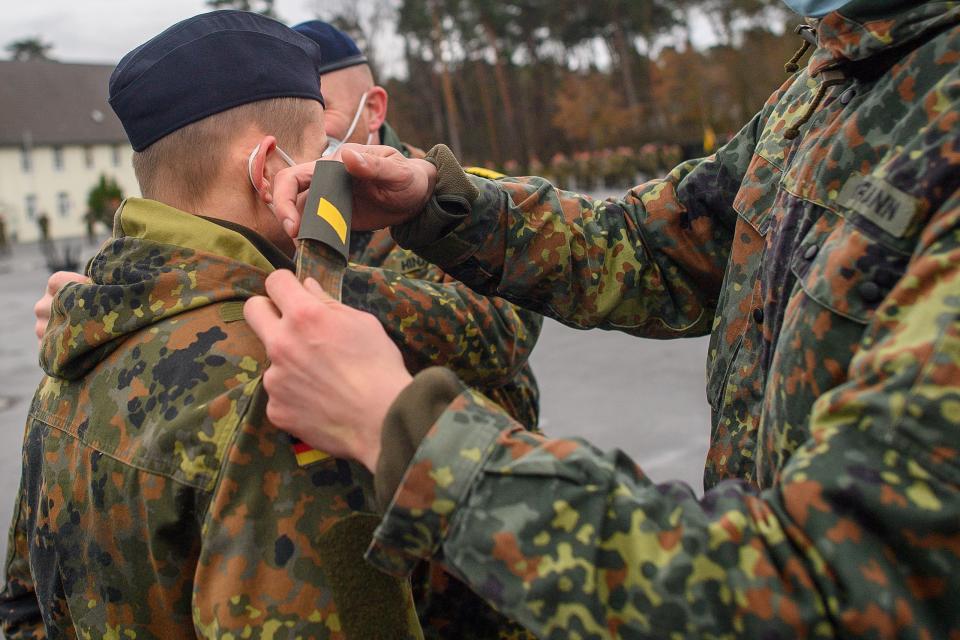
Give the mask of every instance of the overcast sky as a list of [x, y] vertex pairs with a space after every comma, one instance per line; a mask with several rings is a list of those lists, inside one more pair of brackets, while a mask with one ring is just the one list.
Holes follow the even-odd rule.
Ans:
[[[39, 36], [43, 41], [55, 45], [50, 56], [61, 61], [107, 63], [115, 64], [127, 52], [180, 20], [209, 10], [203, 0], [4, 0], [5, 7], [0, 17], [0, 32], [5, 40], [2, 46], [23, 38]], [[316, 0], [275, 0], [275, 8], [280, 18], [290, 25], [315, 17]]]
[[[0, 58], [7, 57], [3, 47], [15, 40], [37, 37], [53, 46], [50, 56], [59, 61], [116, 64], [124, 54], [178, 21], [209, 10], [204, 0], [3, 0], [6, 6], [0, 18]], [[291, 25], [317, 17], [317, 8], [331, 3], [322, 0], [275, 0], [274, 7], [280, 19]], [[695, 46], [712, 45], [714, 36], [706, 21], [697, 15], [693, 28]], [[381, 60], [388, 75], [402, 74], [402, 65], [396, 67], [388, 60]]]

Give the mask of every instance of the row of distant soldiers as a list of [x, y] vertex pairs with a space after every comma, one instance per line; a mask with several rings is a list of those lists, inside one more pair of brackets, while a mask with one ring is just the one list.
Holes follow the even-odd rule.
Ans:
[[[50, 224], [50, 217], [43, 211], [37, 218], [36, 222], [39, 230], [39, 239], [42, 244], [46, 244], [51, 241]], [[4, 255], [10, 253], [10, 245], [11, 239], [8, 233], [6, 217], [0, 214], [0, 255]], [[88, 213], [85, 217], [87, 239], [92, 244], [96, 241], [97, 233], [95, 217]]]

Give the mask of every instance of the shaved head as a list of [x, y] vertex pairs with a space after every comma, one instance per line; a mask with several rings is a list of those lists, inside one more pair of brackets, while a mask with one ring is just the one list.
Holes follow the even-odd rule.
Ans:
[[[321, 77], [321, 90], [325, 100], [326, 134], [343, 141], [379, 144], [379, 129], [386, 117], [387, 95], [383, 88], [375, 85], [373, 75], [369, 66], [364, 63], [325, 73]], [[367, 94], [360, 118], [349, 140], [343, 140], [360, 106], [360, 102], [365, 93]]]
[[325, 100], [330, 100], [334, 97], [327, 94], [331, 91], [339, 96], [347, 97], [355, 105], [361, 94], [374, 86], [373, 74], [369, 66], [365, 64], [361, 64], [329, 72], [321, 76], [321, 89]]

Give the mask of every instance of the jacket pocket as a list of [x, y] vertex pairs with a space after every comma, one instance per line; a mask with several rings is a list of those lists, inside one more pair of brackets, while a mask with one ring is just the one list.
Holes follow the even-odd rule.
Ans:
[[722, 404], [724, 397], [724, 390], [732, 368], [743, 343], [743, 335], [740, 335], [733, 346], [730, 350], [728, 356], [723, 358], [715, 358], [713, 364], [708, 368], [707, 377], [707, 395], [708, 403], [714, 411], [718, 411]]
[[757, 231], [758, 235], [765, 236], [769, 229], [771, 212], [779, 193], [779, 186], [781, 178], [781, 169], [761, 155], [755, 153], [748, 167], [734, 201], [733, 207], [740, 217]]
[[909, 257], [882, 244], [839, 216], [827, 213], [804, 236], [789, 258], [791, 270], [796, 279], [771, 356], [759, 443], [758, 467], [763, 467], [765, 475], [772, 477], [810, 436], [809, 416], [812, 408], [820, 397], [848, 380], [851, 361], [861, 347], [869, 322], [904, 272]]
[[807, 296], [834, 313], [860, 324], [866, 324], [903, 274], [909, 259], [908, 255], [879, 242], [849, 222], [844, 221], [822, 238], [816, 227], [809, 232], [792, 258], [791, 268], [801, 288]]

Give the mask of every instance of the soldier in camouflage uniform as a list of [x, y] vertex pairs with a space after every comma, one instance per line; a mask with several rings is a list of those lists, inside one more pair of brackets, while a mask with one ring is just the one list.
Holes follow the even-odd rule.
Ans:
[[[525, 311], [500, 298], [479, 295], [412, 252], [399, 247], [388, 231], [351, 232], [351, 262], [376, 268], [369, 279], [352, 278], [351, 306], [389, 317], [396, 304], [392, 294], [407, 278], [445, 284], [451, 293], [418, 319], [430, 330], [418, 332], [418, 343], [404, 353], [408, 369], [419, 371], [431, 365], [438, 355], [451, 351], [451, 338], [477, 322], [488, 327], [480, 337], [487, 341], [486, 345], [465, 334], [466, 352], [485, 361], [475, 370], [464, 366], [465, 374], [490, 398], [529, 429], [538, 423], [539, 394], [536, 381], [527, 359], [539, 335], [543, 317], [533, 311]], [[325, 127], [329, 143], [326, 153], [333, 152], [343, 142], [362, 142], [395, 148], [406, 157], [424, 158], [424, 151], [403, 142], [386, 120], [389, 100], [386, 90], [375, 84], [367, 59], [349, 36], [326, 22], [314, 20], [295, 25], [292, 29], [316, 41], [322, 52], [320, 78], [325, 100]], [[422, 563], [412, 575], [413, 592], [426, 638], [449, 638], [453, 640], [530, 637], [516, 623], [509, 621], [435, 563]], [[398, 345], [411, 339], [406, 320], [398, 318], [384, 326]]]
[[[354, 231], [351, 235], [351, 260], [359, 264], [380, 268], [399, 277], [449, 284], [458, 297], [445, 313], [431, 314], [444, 328], [423, 334], [424, 341], [412, 355], [407, 367], [419, 371], [430, 364], [430, 354], [449, 350], [449, 326], [467, 326], [473, 317], [491, 325], [487, 335], [498, 339], [482, 347], [492, 361], [505, 354], [513, 354], [511, 361], [517, 365], [511, 369], [501, 368], [499, 376], [488, 368], [474, 380], [490, 398], [509, 411], [517, 420], [530, 428], [536, 427], [538, 420], [539, 394], [535, 378], [527, 359], [538, 338], [543, 318], [537, 313], [520, 309], [500, 298], [476, 294], [411, 251], [400, 248], [387, 230], [376, 232]], [[333, 153], [344, 142], [384, 145], [399, 150], [405, 157], [424, 158], [424, 151], [404, 142], [386, 120], [389, 100], [386, 89], [376, 85], [366, 57], [348, 35], [326, 22], [312, 19], [291, 28], [318, 43], [322, 54], [320, 78], [325, 100], [325, 126], [329, 142], [325, 155]], [[360, 308], [372, 312], [384, 297], [374, 293], [356, 296]], [[387, 328], [399, 343], [404, 342], [402, 323], [393, 323]], [[377, 285], [385, 292], [396, 283], [388, 281]], [[481, 345], [471, 350], [479, 354]]]
[[[370, 513], [373, 492], [368, 472], [297, 443], [270, 425], [260, 379], [267, 362], [261, 345], [242, 319], [242, 300], [261, 292], [268, 272], [291, 267], [289, 242], [261, 200], [255, 207], [248, 178], [262, 188], [269, 166], [280, 164], [271, 138], [248, 132], [261, 121], [229, 107], [294, 94], [305, 128], [286, 127], [285, 145], [304, 159], [319, 155], [324, 145], [322, 107], [306, 108], [320, 101], [314, 44], [275, 22], [243, 12], [213, 12], [177, 25], [122, 60], [111, 84], [111, 98], [138, 154], [178, 134], [184, 146], [197, 142], [198, 129], [180, 128], [210, 112], [230, 118], [230, 147], [212, 149], [219, 164], [211, 191], [241, 194], [247, 210], [232, 200], [229, 220], [196, 216], [154, 200], [130, 199], [119, 210], [113, 235], [89, 266], [90, 283], [69, 285], [57, 294], [40, 361], [47, 374], [32, 403], [25, 438], [22, 486], [15, 512], [0, 613], [6, 638], [83, 637], [183, 638], [191, 637], [421, 638], [408, 581], [384, 576], [361, 561], [377, 518]], [[418, 312], [424, 308], [451, 309], [460, 298], [452, 285], [411, 280], [376, 269], [355, 266], [345, 275], [344, 300], [371, 305], [383, 323], [403, 324], [403, 350], [409, 363], [429, 332], [443, 329], [456, 338], [448, 348], [420, 356], [425, 363], [447, 362], [466, 376], [495, 376], [520, 368], [509, 351], [497, 359], [486, 352], [501, 336], [505, 322], [452, 314]], [[203, 59], [210, 67], [203, 93], [181, 70], [185, 59]], [[257, 61], [262, 74], [247, 79], [232, 66], [237, 60]], [[190, 95], [194, 102], [167, 100], [168, 95]], [[159, 117], [150, 103], [171, 104]], [[389, 290], [389, 300], [370, 301]]]
[[[356, 225], [395, 223], [393, 237], [481, 292], [497, 294], [578, 327], [602, 327], [658, 339], [712, 334], [707, 371], [713, 425], [702, 500], [680, 483], [653, 484], [622, 452], [602, 453], [581, 440], [551, 440], [528, 433], [445, 369], [429, 369], [412, 379], [382, 357], [383, 334], [357, 324], [355, 313], [276, 274], [266, 283], [275, 303], [256, 297], [247, 303], [250, 326], [265, 337], [268, 354], [289, 355], [296, 341], [291, 309], [352, 346], [349, 363], [321, 346], [295, 356], [292, 363], [363, 368], [373, 389], [403, 388], [386, 412], [368, 411], [350, 433], [325, 428], [340, 412], [359, 410], [328, 384], [313, 385], [314, 413], [289, 412], [278, 425], [376, 470], [377, 494], [385, 512], [369, 557], [380, 567], [401, 575], [422, 558], [437, 558], [481, 595], [543, 638], [776, 638], [960, 638], [960, 73], [960, 3], [952, 1], [858, 1], [825, 15], [802, 34], [816, 45], [811, 59], [727, 145], [708, 158], [682, 164], [665, 178], [634, 187], [623, 199], [599, 202], [558, 190], [536, 177], [496, 182], [464, 177], [443, 148], [430, 152], [437, 169], [419, 178], [401, 159], [347, 148], [342, 154], [359, 191], [392, 181], [395, 189], [375, 210], [355, 212]], [[274, 192], [280, 217], [294, 216], [295, 180], [308, 166], [280, 176]], [[274, 389], [289, 390], [294, 370], [276, 363], [268, 388], [279, 412], [296, 396], [274, 397]], [[381, 454], [356, 447], [382, 432]]]

